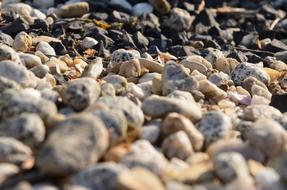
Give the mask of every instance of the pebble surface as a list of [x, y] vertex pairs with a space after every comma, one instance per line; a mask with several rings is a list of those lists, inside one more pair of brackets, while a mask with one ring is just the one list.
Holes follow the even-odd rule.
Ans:
[[287, 48], [286, 27], [287, 3], [282, 0], [244, 0], [195, 0], [59, 0], [2, 0], [0, 4], [1, 9], [0, 20], [0, 189], [39, 190], [191, 190], [287, 190], [287, 177], [287, 76]]

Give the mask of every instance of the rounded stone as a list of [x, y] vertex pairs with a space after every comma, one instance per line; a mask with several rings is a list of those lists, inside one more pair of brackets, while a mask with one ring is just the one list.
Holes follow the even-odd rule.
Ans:
[[242, 118], [246, 120], [253, 121], [254, 121], [260, 118], [268, 118], [277, 119], [281, 117], [282, 115], [282, 113], [280, 111], [273, 107], [268, 105], [249, 105], [251, 106], [247, 106], [243, 111], [243, 113]]
[[138, 51], [134, 50], [129, 50], [121, 49], [117, 49], [119, 50], [115, 50], [112, 54], [111, 57], [111, 61], [109, 65], [107, 66], [110, 68], [112, 68], [117, 65], [123, 62], [134, 59], [139, 58], [140, 58], [140, 53]]
[[189, 13], [189, 12], [183, 9], [179, 8], [174, 8], [170, 11], [170, 15], [164, 22], [165, 26], [167, 26], [167, 27], [177, 31], [180, 32], [184, 31], [188, 31], [190, 30], [193, 19]]
[[219, 179], [225, 183], [229, 183], [237, 178], [244, 177], [249, 177], [248, 169], [247, 164], [244, 158], [241, 154], [234, 152], [229, 152], [227, 153], [221, 153], [215, 156], [213, 160], [215, 173], [219, 178]]
[[32, 37], [27, 34], [27, 33], [23, 31], [23, 32], [18, 33], [15, 38], [13, 44], [12, 48], [16, 51], [26, 52], [30, 50], [32, 46]]
[[223, 113], [215, 111], [212, 111], [210, 112], [205, 113], [200, 121], [197, 126], [199, 130], [204, 136], [205, 141], [206, 145], [208, 145], [222, 138], [229, 133], [232, 128], [232, 125], [231, 120], [228, 116]]
[[32, 54], [24, 53], [19, 53], [19, 56], [22, 62], [23, 63], [24, 63], [27, 68], [30, 69], [36, 66], [42, 65], [41, 59], [37, 56]]
[[94, 48], [98, 43], [98, 41], [91, 37], [85, 37], [80, 43], [81, 48], [85, 50], [88, 49]]
[[45, 135], [45, 127], [42, 120], [39, 116], [35, 114], [24, 113], [20, 115], [10, 118], [7, 119], [0, 123], [0, 136], [6, 136], [13, 137], [19, 140], [30, 147], [37, 147], [40, 143], [44, 141]]
[[62, 95], [63, 101], [65, 104], [71, 107], [76, 111], [81, 111], [93, 103], [99, 97], [100, 93], [100, 86], [97, 81], [91, 78], [80, 78], [78, 79], [70, 80]]
[[125, 77], [118, 75], [109, 75], [103, 78], [103, 80], [107, 82], [105, 83], [112, 84], [114, 88], [117, 95], [124, 93], [127, 89], [128, 85], [127, 79]]
[[164, 137], [165, 137], [178, 131], [184, 131], [187, 135], [191, 143], [193, 148], [195, 151], [199, 151], [202, 149], [204, 142], [204, 138], [203, 136], [189, 119], [184, 116], [177, 113], [169, 113], [165, 118], [163, 122], [163, 126], [161, 128], [161, 132]]
[[31, 149], [19, 141], [13, 138], [9, 137], [0, 137], [0, 162], [3, 162], [15, 164], [20, 164], [26, 161], [32, 157], [32, 153]]
[[128, 124], [128, 126], [135, 129], [139, 129], [142, 125], [144, 121], [144, 115], [141, 109], [133, 102], [127, 98], [125, 97], [100, 97], [97, 102], [103, 103], [108, 106], [111, 110], [121, 110], [124, 114], [127, 120]]
[[101, 163], [94, 166], [86, 169], [80, 172], [71, 178], [71, 182], [70, 183], [74, 185], [79, 185], [88, 188], [88, 189], [111, 190], [117, 189], [117, 178], [124, 172], [128, 170], [125, 166], [120, 164], [116, 164], [112, 162], [107, 162], [105, 163]]
[[55, 128], [49, 135], [43, 146], [40, 150], [38, 154], [37, 161], [37, 165], [41, 171], [49, 174], [61, 176], [77, 172], [95, 164], [104, 154], [108, 147], [109, 141], [108, 132], [101, 120], [96, 117], [86, 113], [86, 114], [73, 115], [65, 120], [60, 122], [56, 124]]
[[156, 190], [163, 190], [165, 189], [160, 179], [155, 175], [149, 171], [143, 168], [138, 167], [124, 172], [119, 175], [118, 174], [117, 183], [117, 189], [122, 190], [132, 189], [141, 190], [153, 189]]
[[287, 143], [286, 139], [287, 135], [287, 133], [283, 127], [278, 123], [272, 119], [262, 118], [257, 120], [254, 124], [254, 125], [250, 130], [248, 134], [248, 139], [250, 144], [256, 147], [260, 150], [269, 158], [275, 157], [276, 156], [284, 149], [284, 145]]
[[0, 118], [2, 119], [11, 117], [22, 114], [23, 113], [34, 113], [39, 115], [44, 121], [50, 116], [57, 113], [57, 108], [55, 104], [50, 101], [43, 99], [43, 98], [31, 95], [31, 92], [23, 90], [9, 89], [7, 90], [6, 90], [0, 94]]
[[208, 71], [212, 69], [212, 67], [211, 63], [207, 61], [207, 60], [202, 57], [198, 55], [192, 55], [190, 56], [189, 56], [185, 59], [180, 62], [180, 64], [181, 64], [187, 68], [188, 68], [192, 71], [197, 70], [203, 74], [205, 74], [206, 75]]
[[255, 65], [253, 65], [250, 63], [239, 63], [232, 72], [231, 75], [231, 77], [235, 85], [242, 85], [243, 80], [250, 76], [254, 77], [265, 84], [269, 84], [270, 80], [270, 78], [268, 74], [261, 68]]
[[132, 10], [134, 16], [138, 16], [150, 13], [154, 12], [153, 11], [153, 7], [148, 3], [136, 3], [138, 4], [134, 5], [133, 10], [133, 12]]
[[41, 52], [45, 55], [50, 56], [56, 56], [56, 53], [54, 49], [48, 42], [42, 41], [41, 42], [40, 41], [36, 47], [36, 51], [40, 51]]
[[162, 152], [170, 159], [174, 157], [176, 157], [182, 160], [185, 160], [193, 153], [193, 149], [190, 141], [189, 138], [186, 133], [182, 131], [178, 131], [165, 138], [162, 144]]
[[0, 61], [7, 60], [9, 60], [16, 63], [16, 64], [20, 64], [21, 62], [19, 57], [15, 50], [14, 50], [10, 47], [4, 44], [1, 44], [0, 42]]

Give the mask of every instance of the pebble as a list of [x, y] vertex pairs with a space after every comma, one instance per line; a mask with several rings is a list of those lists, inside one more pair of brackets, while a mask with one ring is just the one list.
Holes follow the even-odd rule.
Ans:
[[283, 115], [282, 114], [280, 111], [273, 107], [268, 105], [249, 105], [251, 106], [247, 106], [243, 111], [243, 115], [242, 118], [244, 118], [246, 120], [254, 121], [260, 118], [270, 118], [274, 119], [279, 118]]
[[144, 139], [149, 141], [149, 142], [153, 144], [156, 143], [160, 135], [160, 127], [162, 127], [156, 124], [150, 124], [146, 125], [141, 128], [140, 129], [140, 135], [139, 133], [140, 139]]
[[113, 110], [121, 110], [124, 114], [126, 117], [128, 124], [128, 126], [132, 128], [133, 129], [139, 129], [142, 125], [144, 121], [144, 117], [143, 112], [136, 104], [127, 98], [125, 97], [100, 97], [97, 102], [103, 103]]
[[9, 60], [15, 62], [16, 64], [20, 64], [21, 62], [19, 57], [15, 50], [14, 50], [10, 47], [4, 44], [0, 44], [0, 61]]
[[127, 125], [127, 121], [123, 112], [116, 110], [96, 110], [91, 113], [101, 119], [107, 129], [109, 133], [109, 137], [110, 147], [115, 145], [119, 143], [126, 138], [128, 126]]
[[0, 32], [0, 43], [4, 44], [11, 47], [13, 45], [14, 39], [9, 35], [3, 32]]
[[56, 53], [54, 49], [51, 45], [48, 45], [50, 44], [44, 41], [41, 41], [41, 43], [40, 41], [36, 47], [36, 51], [39, 51], [43, 53], [44, 55], [49, 56], [56, 56]]
[[154, 12], [153, 11], [153, 7], [148, 3], [136, 3], [138, 4], [134, 5], [133, 10], [133, 12], [132, 10], [134, 16], [138, 16], [150, 13]]
[[100, 94], [100, 85], [94, 79], [88, 78], [79, 78], [81, 79], [76, 79], [69, 82], [66, 88], [63, 92], [62, 96], [63, 102], [67, 105], [71, 107], [76, 111], [81, 111], [96, 101]]
[[192, 71], [196, 70], [205, 75], [207, 75], [208, 71], [212, 69], [212, 67], [211, 63], [207, 61], [207, 60], [202, 57], [198, 55], [193, 55], [189, 56], [185, 59], [180, 62], [180, 64], [181, 64]]
[[232, 124], [230, 118], [226, 115], [220, 112], [212, 111], [204, 114], [203, 114], [202, 118], [198, 124], [197, 128], [198, 128], [200, 132], [204, 135], [204, 139], [207, 146], [208, 145], [222, 138], [228, 134], [232, 128]]
[[7, 163], [1, 163], [0, 166], [0, 178], [2, 179], [13, 175], [18, 173], [20, 170], [16, 165]]
[[122, 175], [124, 172], [128, 170], [125, 166], [120, 164], [116, 164], [112, 162], [109, 162], [105, 163], [100, 163], [94, 166], [80, 172], [72, 177], [70, 183], [74, 185], [79, 185], [84, 187], [88, 189], [103, 189], [110, 190], [117, 189], [118, 185], [118, 177]]
[[6, 136], [15, 138], [32, 148], [39, 146], [44, 140], [45, 136], [45, 127], [41, 118], [36, 114], [23, 113], [23, 114], [9, 118], [5, 120], [0, 123], [0, 136]]
[[94, 48], [99, 42], [93, 38], [89, 37], [85, 37], [80, 43], [80, 45], [84, 50]]
[[21, 164], [29, 159], [33, 158], [32, 157], [32, 153], [31, 149], [19, 141], [13, 138], [9, 137], [0, 137], [0, 162], [5, 163], [17, 164]]
[[235, 152], [231, 153], [221, 153], [215, 156], [213, 160], [215, 173], [219, 178], [219, 179], [225, 183], [228, 183], [238, 178], [244, 177], [242, 178], [250, 177], [247, 164], [245, 160], [241, 154]]
[[165, 137], [179, 131], [184, 131], [188, 137], [192, 145], [192, 146], [195, 151], [199, 151], [202, 149], [204, 141], [204, 138], [201, 132], [198, 131], [198, 130], [190, 120], [184, 116], [177, 113], [169, 113], [165, 118], [163, 122], [163, 127], [161, 127], [161, 132], [164, 137]]
[[125, 171], [119, 175], [118, 174], [117, 184], [117, 188], [120, 190], [132, 189], [141, 190], [152, 189], [159, 190], [163, 190], [165, 189], [162, 183], [159, 178], [148, 170], [147, 170], [143, 168], [133, 168], [133, 169], [126, 171]]
[[210, 80], [204, 79], [206, 80], [201, 80], [199, 83], [199, 87], [198, 89], [205, 97], [213, 100], [217, 102], [219, 102], [221, 100], [226, 98], [227, 97], [227, 93], [218, 87], [214, 84], [209, 81]]
[[56, 113], [57, 109], [56, 105], [49, 101], [41, 98], [42, 97], [36, 97], [31, 95], [31, 92], [23, 90], [9, 89], [6, 90], [0, 94], [0, 117], [1, 119], [5, 118], [6, 119], [10, 117], [18, 115], [26, 112], [27, 113], [35, 113], [39, 115], [44, 121], [50, 116]]
[[111, 0], [109, 3], [109, 4], [124, 8], [125, 9], [131, 11], [132, 9], [132, 5], [126, 0]]
[[30, 69], [36, 66], [42, 65], [41, 59], [37, 56], [32, 54], [24, 53], [20, 53], [18, 54], [23, 64], [24, 63], [26, 67], [26, 68]]
[[270, 80], [270, 78], [266, 72], [262, 69], [250, 63], [241, 63], [237, 65], [231, 74], [231, 77], [235, 85], [242, 85], [243, 80], [250, 76], [254, 77], [265, 84], [265, 85], [269, 84]]
[[162, 93], [163, 95], [167, 95], [175, 90], [191, 91], [194, 90], [198, 89], [199, 85], [198, 81], [194, 78], [195, 77], [189, 76], [188, 70], [182, 65], [178, 64], [174, 62], [170, 62], [166, 64], [165, 64], [162, 75]]
[[71, 3], [63, 5], [58, 11], [57, 9], [57, 14], [62, 17], [67, 18], [76, 17], [80, 17], [89, 12], [89, 4], [86, 2], [74, 2], [76, 3]]
[[40, 8], [45, 9], [49, 8], [53, 6], [55, 2], [55, 0], [33, 0], [33, 4]]
[[191, 102], [174, 98], [164, 97], [163, 97], [156, 95], [152, 95], [144, 100], [143, 102], [142, 109], [145, 114], [152, 117], [153, 118], [161, 118], [172, 112], [176, 112], [181, 114], [187, 117], [193, 121], [197, 121], [201, 118], [202, 114], [200, 108], [195, 102]]
[[0, 93], [7, 89], [20, 89], [20, 87], [16, 82], [5, 77], [0, 76]]
[[48, 66], [44, 65], [37, 65], [39, 66], [35, 66], [29, 70], [33, 73], [34, 73], [35, 76], [39, 78], [44, 78], [46, 75], [47, 74], [49, 73], [50, 69]]
[[166, 14], [170, 11], [171, 7], [170, 3], [166, 0], [149, 0], [150, 4], [155, 8], [155, 10], [162, 14]]
[[121, 162], [129, 168], [142, 167], [146, 169], [159, 176], [165, 176], [168, 171], [168, 162], [166, 158], [158, 151], [146, 140], [136, 140], [138, 141], [134, 142], [131, 148], [130, 152], [123, 157]]
[[180, 159], [185, 160], [191, 155], [192, 155], [193, 151], [191, 143], [186, 133], [182, 131], [178, 131], [165, 138], [162, 144], [162, 152], [170, 159], [174, 157], [176, 157]]
[[[48, 174], [52, 174], [58, 176], [65, 175], [79, 171], [95, 164], [104, 154], [108, 147], [109, 142], [108, 137], [108, 132], [101, 120], [96, 117], [89, 114], [82, 115], [78, 114], [70, 117], [63, 121], [56, 124], [55, 129], [51, 132], [37, 156], [37, 165], [40, 170]], [[77, 141], [73, 140], [77, 138]]]
[[30, 50], [32, 45], [32, 37], [30, 36], [25, 32], [21, 32], [17, 34], [14, 40], [12, 48], [17, 51], [26, 52]]
[[140, 53], [138, 51], [134, 50], [129, 50], [121, 49], [117, 49], [119, 50], [115, 50], [111, 55], [111, 61], [108, 66], [110, 67], [108, 68], [113, 68], [114, 66], [118, 66], [117, 65], [122, 63], [123, 62], [134, 59], [139, 58], [140, 58]]
[[254, 124], [254, 125], [250, 130], [248, 134], [248, 139], [251, 145], [255, 146], [256, 147], [260, 150], [269, 158], [275, 157], [277, 155], [284, 149], [284, 145], [286, 144], [286, 140], [287, 134], [283, 127], [278, 123], [274, 120], [265, 118], [262, 118], [257, 120]]
[[103, 78], [103, 80], [107, 83], [112, 85], [115, 90], [115, 93], [118, 95], [122, 94], [126, 91], [128, 87], [128, 83], [126, 78], [122, 76], [118, 75], [109, 75]]
[[169, 14], [171, 15], [165, 20], [164, 21], [164, 25], [167, 26], [172, 29], [178, 32], [186, 31], [190, 30], [193, 19], [193, 18], [189, 13], [189, 12], [183, 9], [179, 8], [175, 8], [171, 9], [171, 10]]

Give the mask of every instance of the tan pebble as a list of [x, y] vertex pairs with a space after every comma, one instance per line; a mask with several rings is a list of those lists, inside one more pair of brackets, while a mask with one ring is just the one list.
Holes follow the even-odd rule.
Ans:
[[122, 143], [124, 144], [120, 144], [113, 147], [106, 152], [104, 156], [104, 160], [107, 161], [113, 161], [119, 163], [121, 161], [122, 157], [126, 155], [129, 151], [131, 147], [131, 144], [129, 143]]
[[155, 61], [147, 59], [141, 58], [139, 58], [139, 61], [142, 68], [144, 68], [150, 72], [162, 73], [163, 69], [163, 65]]
[[280, 71], [277, 71], [277, 70], [265, 67], [264, 69], [266, 73], [270, 76], [271, 82], [276, 81], [278, 81], [282, 76], [285, 72], [283, 71], [284, 72]]
[[42, 63], [44, 63], [48, 61], [50, 59], [40, 51], [36, 51], [35, 54], [37, 56], [40, 58]]
[[180, 64], [181, 64], [187, 68], [188, 68], [192, 71], [197, 70], [203, 74], [207, 75], [208, 70], [212, 69], [212, 66], [210, 62], [205, 59], [201, 56], [197, 55], [191, 55], [193, 56], [189, 56], [185, 59], [180, 62]]
[[58, 15], [60, 15], [62, 17], [70, 17], [68, 18], [75, 17], [80, 17], [89, 12], [89, 4], [86, 2], [75, 2], [77, 3], [73, 3], [62, 6], [58, 11]]
[[21, 32], [17, 34], [14, 40], [13, 45], [13, 49], [17, 51], [25, 52], [29, 51], [32, 46], [32, 37], [30, 36], [25, 32]]
[[118, 187], [117, 189], [122, 190], [149, 190], [147, 189], [154, 190], [163, 190], [165, 189], [162, 183], [158, 177], [148, 170], [140, 167], [136, 167], [128, 171], [121, 173], [121, 175], [118, 175], [117, 183]]
[[153, 78], [152, 81], [152, 93], [154, 94], [161, 95], [162, 91], [162, 83], [161, 76], [157, 76]]
[[121, 75], [127, 77], [137, 77], [141, 76], [143, 72], [139, 61], [138, 59], [133, 59], [122, 63], [120, 66], [119, 71], [119, 75]]
[[161, 129], [161, 131], [162, 135], [166, 136], [174, 133], [181, 130], [185, 132], [187, 135], [192, 144], [194, 150], [197, 151], [201, 150], [203, 146], [204, 139], [203, 136], [189, 119], [184, 116], [177, 113], [171, 113], [167, 115], [163, 122], [163, 126]]

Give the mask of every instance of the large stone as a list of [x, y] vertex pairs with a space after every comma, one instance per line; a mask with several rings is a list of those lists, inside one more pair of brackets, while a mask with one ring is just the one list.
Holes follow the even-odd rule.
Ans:
[[231, 75], [231, 77], [235, 85], [242, 85], [243, 80], [250, 76], [254, 77], [265, 84], [269, 84], [270, 80], [270, 78], [268, 74], [263, 69], [258, 66], [254, 65], [250, 63], [239, 63], [232, 72]]
[[108, 147], [109, 141], [108, 136], [108, 132], [101, 120], [94, 116], [90, 114], [84, 113], [86, 114], [72, 116], [63, 121], [56, 124], [55, 129], [51, 132], [42, 148], [41, 148], [37, 158], [37, 165], [41, 171], [49, 174], [56, 175], [67, 175], [84, 169], [90, 166], [95, 164], [103, 155]]
[[39, 145], [40, 143], [44, 141], [45, 135], [45, 127], [43, 123], [43, 122], [39, 116], [35, 114], [24, 113], [20, 115], [10, 118], [7, 119], [0, 123], [0, 136], [8, 136], [13, 137], [19, 140], [25, 144], [31, 147], [35, 147]]

